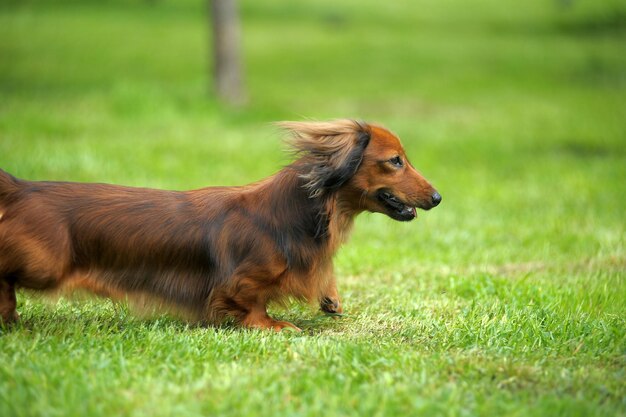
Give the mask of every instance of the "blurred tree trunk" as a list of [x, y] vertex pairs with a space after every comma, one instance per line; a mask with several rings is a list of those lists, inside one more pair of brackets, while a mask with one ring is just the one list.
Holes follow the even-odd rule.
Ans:
[[240, 52], [241, 36], [239, 19], [236, 0], [209, 0], [210, 4], [213, 33], [213, 54], [214, 70], [213, 75], [215, 91], [219, 98], [231, 104], [238, 105], [245, 101], [245, 94], [243, 90]]

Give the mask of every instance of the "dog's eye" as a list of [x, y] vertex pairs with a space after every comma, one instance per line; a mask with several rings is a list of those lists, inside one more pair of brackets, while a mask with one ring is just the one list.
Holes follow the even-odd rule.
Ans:
[[394, 166], [398, 167], [402, 167], [403, 166], [403, 162], [400, 156], [397, 156], [392, 158], [388, 161], [391, 162]]

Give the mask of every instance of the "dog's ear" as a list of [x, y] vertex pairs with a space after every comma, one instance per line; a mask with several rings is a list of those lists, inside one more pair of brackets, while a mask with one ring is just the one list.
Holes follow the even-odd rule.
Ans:
[[300, 158], [293, 166], [300, 170], [300, 178], [305, 179], [305, 186], [309, 191], [310, 197], [318, 197], [329, 191], [336, 190], [348, 181], [357, 171], [361, 163], [364, 152], [371, 138], [370, 126], [365, 123], [352, 120], [337, 120], [328, 122], [281, 122], [276, 124], [291, 133], [288, 143]]

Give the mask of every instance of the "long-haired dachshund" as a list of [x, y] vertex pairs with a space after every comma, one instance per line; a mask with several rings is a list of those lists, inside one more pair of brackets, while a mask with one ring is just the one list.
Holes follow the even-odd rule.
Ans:
[[278, 124], [291, 133], [290, 144], [298, 156], [295, 161], [269, 178], [241, 187], [212, 187], [182, 192], [108, 185], [61, 182], [35, 182], [19, 180], [0, 169], [0, 317], [6, 323], [17, 320], [15, 288], [39, 289], [82, 288], [112, 297], [149, 297], [203, 322], [214, 323], [230, 318], [245, 326], [279, 330], [286, 327], [298, 328], [288, 322], [275, 320], [268, 316], [266, 307], [269, 302], [292, 297], [318, 303], [326, 313], [341, 313], [342, 309], [333, 272], [332, 257], [348, 235], [356, 215], [364, 211], [383, 213], [396, 220], [407, 221], [416, 218], [416, 207], [427, 210], [440, 204], [441, 196], [411, 165], [398, 138], [382, 127], [350, 120], [338, 120], [327, 122], [286, 122]]

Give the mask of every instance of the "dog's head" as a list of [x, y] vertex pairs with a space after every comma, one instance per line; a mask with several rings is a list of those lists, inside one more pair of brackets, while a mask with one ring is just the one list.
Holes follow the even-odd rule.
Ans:
[[339, 120], [328, 122], [283, 122], [281, 126], [291, 131], [292, 137], [291, 146], [302, 156], [296, 164], [312, 197], [317, 197], [340, 190], [355, 211], [365, 210], [383, 213], [396, 220], [407, 221], [416, 217], [416, 208], [428, 210], [438, 205], [441, 201], [441, 196], [419, 172], [411, 165], [399, 140], [395, 135], [382, 127], [349, 120]]

